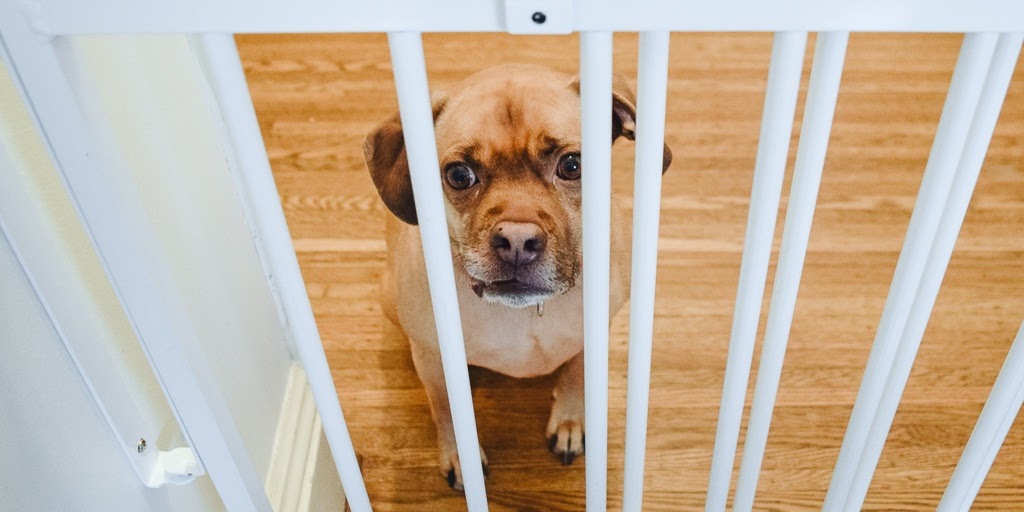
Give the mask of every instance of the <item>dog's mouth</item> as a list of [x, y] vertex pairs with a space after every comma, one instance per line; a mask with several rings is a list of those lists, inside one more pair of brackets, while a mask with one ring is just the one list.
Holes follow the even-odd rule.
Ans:
[[555, 290], [517, 279], [513, 278], [493, 281], [486, 281], [478, 279], [472, 279], [471, 288], [478, 297], [495, 302], [500, 302], [513, 307], [526, 307], [541, 302], [555, 293]]
[[481, 299], [485, 293], [492, 294], [508, 295], [517, 294], [537, 294], [552, 293], [553, 290], [515, 279], [509, 279], [486, 282], [475, 278], [471, 286], [473, 290]]

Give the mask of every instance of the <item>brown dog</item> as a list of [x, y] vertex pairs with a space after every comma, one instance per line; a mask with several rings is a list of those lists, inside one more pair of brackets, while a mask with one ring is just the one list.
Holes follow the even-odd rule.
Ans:
[[[433, 112], [468, 363], [519, 378], [545, 375], [564, 365], [553, 393], [554, 401], [547, 431], [550, 449], [569, 465], [584, 449], [584, 400], [582, 352], [581, 223], [579, 80], [541, 67], [516, 65], [491, 68], [470, 77], [433, 101]], [[385, 204], [397, 218], [388, 218], [386, 239], [388, 260], [382, 288], [383, 310], [409, 337], [415, 367], [426, 389], [438, 435], [441, 471], [453, 488], [461, 489], [462, 481], [433, 317], [400, 120], [397, 112], [376, 127], [363, 144], [367, 166]], [[630, 225], [613, 200], [610, 315], [614, 315], [628, 299]], [[610, 115], [614, 116], [611, 142], [622, 136], [633, 140], [635, 121], [635, 96], [623, 80], [616, 79]], [[663, 169], [667, 169], [672, 155], [666, 146]]]

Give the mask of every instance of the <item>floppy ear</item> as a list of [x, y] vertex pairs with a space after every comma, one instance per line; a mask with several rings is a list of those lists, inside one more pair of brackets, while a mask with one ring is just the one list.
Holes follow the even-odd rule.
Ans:
[[[629, 140], [635, 140], [636, 120], [636, 97], [632, 88], [624, 78], [617, 74], [613, 76], [612, 91], [612, 143], [622, 136]], [[672, 152], [666, 143], [663, 152], [663, 172], [667, 171], [672, 161]], [[571, 84], [571, 88], [578, 94], [581, 88], [578, 75]]]
[[[418, 222], [415, 206], [402, 127], [399, 113], [396, 112], [384, 120], [368, 134], [363, 143], [363, 153], [368, 170], [381, 198], [388, 209], [402, 221], [415, 226]], [[434, 100], [432, 105], [433, 117], [435, 122], [443, 109], [445, 100], [441, 98]]]

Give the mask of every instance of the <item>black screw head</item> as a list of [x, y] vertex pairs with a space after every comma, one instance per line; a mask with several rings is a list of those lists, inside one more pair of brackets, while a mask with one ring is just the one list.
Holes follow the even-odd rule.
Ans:
[[545, 23], [546, 19], [546, 15], [542, 12], [539, 11], [532, 14], [532, 21], [533, 21], [538, 24], [542, 24]]

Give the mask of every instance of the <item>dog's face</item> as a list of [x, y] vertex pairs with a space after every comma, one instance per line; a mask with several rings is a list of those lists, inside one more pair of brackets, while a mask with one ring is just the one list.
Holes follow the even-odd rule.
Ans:
[[[504, 66], [478, 72], [433, 102], [436, 136], [455, 264], [472, 279], [474, 291], [483, 299], [517, 308], [530, 306], [570, 290], [578, 281], [582, 265], [581, 236], [581, 183], [579, 82], [571, 77], [545, 68], [528, 66]], [[403, 221], [414, 225], [417, 221], [400, 121], [396, 113], [380, 124], [365, 140], [364, 151], [368, 168], [386, 206]], [[623, 81], [616, 79], [612, 101], [613, 130], [610, 143], [622, 135], [633, 140], [635, 110], [633, 94]], [[671, 152], [665, 147], [664, 170], [671, 162]]]

